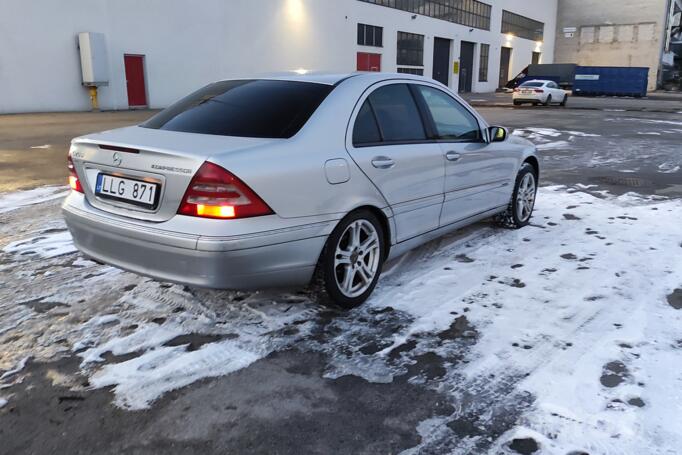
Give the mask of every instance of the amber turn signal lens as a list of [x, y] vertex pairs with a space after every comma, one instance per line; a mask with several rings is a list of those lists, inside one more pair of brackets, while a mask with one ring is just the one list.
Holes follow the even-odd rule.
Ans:
[[197, 215], [202, 217], [223, 218], [235, 218], [235, 210], [234, 206], [216, 206], [204, 205], [200, 204], [196, 206]]

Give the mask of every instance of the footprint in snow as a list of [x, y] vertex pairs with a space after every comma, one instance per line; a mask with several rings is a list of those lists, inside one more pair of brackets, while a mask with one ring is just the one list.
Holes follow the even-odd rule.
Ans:
[[540, 447], [538, 443], [535, 439], [531, 438], [516, 438], [509, 442], [508, 447], [513, 451], [519, 454], [526, 455], [530, 455], [539, 451]]
[[671, 294], [667, 296], [667, 300], [670, 306], [671, 306], [675, 309], [678, 310], [682, 309], [682, 288], [678, 288]]
[[608, 363], [603, 367], [602, 376], [600, 377], [600, 381], [603, 386], [609, 388], [614, 388], [621, 384], [631, 377], [626, 365], [620, 361], [613, 361]]
[[469, 258], [466, 254], [457, 254], [454, 259], [458, 262], [463, 263], [470, 263], [474, 262], [474, 259]]

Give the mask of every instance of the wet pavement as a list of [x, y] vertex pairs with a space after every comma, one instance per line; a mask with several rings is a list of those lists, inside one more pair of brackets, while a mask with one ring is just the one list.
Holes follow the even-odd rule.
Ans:
[[[348, 313], [317, 305], [317, 289], [253, 293], [201, 290], [159, 283], [83, 259], [74, 251], [59, 215], [61, 187], [0, 212], [0, 453], [281, 453], [425, 454], [606, 453], [674, 453], [682, 433], [672, 417], [682, 409], [681, 382], [673, 366], [682, 361], [682, 272], [680, 265], [682, 198], [682, 115], [650, 112], [616, 112], [547, 108], [480, 108], [485, 118], [537, 143], [542, 160], [542, 190], [532, 225], [519, 231], [501, 231], [484, 222], [428, 244], [389, 264], [372, 300]], [[0, 148], [36, 154], [48, 149], [23, 149], [24, 144], [45, 143], [62, 149], [72, 125], [51, 136], [36, 136]], [[25, 175], [39, 175], [46, 165], [43, 159], [22, 163]], [[60, 182], [61, 175], [35, 179], [35, 185]], [[133, 119], [112, 112], [112, 127]], [[4, 166], [0, 172], [5, 183], [18, 168]], [[46, 161], [62, 167], [63, 157], [54, 155]]]

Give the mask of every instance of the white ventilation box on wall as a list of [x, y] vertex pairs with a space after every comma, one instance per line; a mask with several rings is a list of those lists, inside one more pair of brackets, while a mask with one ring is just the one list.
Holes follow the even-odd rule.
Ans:
[[109, 81], [109, 74], [108, 59], [104, 34], [91, 32], [83, 32], [78, 34], [78, 40], [80, 55], [82, 74], [82, 84], [86, 86], [99, 86], [108, 85]]

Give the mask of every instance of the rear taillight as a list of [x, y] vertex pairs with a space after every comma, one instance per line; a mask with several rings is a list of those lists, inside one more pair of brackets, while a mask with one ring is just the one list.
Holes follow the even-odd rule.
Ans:
[[540, 89], [534, 89], [534, 92], [537, 93], [544, 93], [544, 90]]
[[69, 175], [68, 179], [70, 188], [75, 191], [82, 193], [84, 192], [81, 184], [77, 175], [71, 155], [69, 153], [67, 160], [67, 166], [69, 170]]
[[265, 202], [243, 182], [232, 174], [218, 165], [205, 161], [193, 178], [184, 196], [178, 212], [182, 215], [220, 219], [231, 219], [253, 217], [272, 214], [273, 212]]

